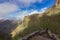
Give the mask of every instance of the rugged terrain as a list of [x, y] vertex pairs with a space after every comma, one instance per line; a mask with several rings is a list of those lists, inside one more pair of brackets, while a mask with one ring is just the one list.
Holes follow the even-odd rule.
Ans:
[[[60, 2], [59, 0], [56, 1], [56, 4], [52, 7], [47, 10], [46, 10], [46, 12], [43, 13], [43, 14], [34, 14], [35, 15], [25, 16], [24, 20], [22, 21], [22, 24], [18, 24], [18, 26], [16, 26], [16, 28], [14, 28], [14, 30], [11, 33], [13, 38], [13, 40], [17, 40], [18, 38], [24, 37], [25, 35], [29, 34], [37, 30], [40, 30], [40, 31], [43, 30], [47, 28], [52, 31], [52, 33], [59, 35], [60, 38], [60, 3], [59, 2]], [[12, 25], [10, 25], [10, 24], [8, 25], [8, 24], [10, 21], [7, 20], [7, 21], [3, 22], [3, 24], [8, 25], [10, 28]], [[2, 23], [0, 22], [2, 26]], [[5, 22], [7, 22], [6, 24]], [[14, 22], [13, 22], [14, 23]], [[10, 26], [9, 26], [10, 25]], [[7, 27], [7, 26], [6, 26]], [[8, 29], [8, 28], [7, 29]], [[5, 32], [5, 31], [4, 32]]]
[[[52, 7], [47, 10], [47, 9], [45, 13], [42, 14], [34, 14], [35, 15], [25, 16], [24, 20], [22, 24], [18, 26], [15, 30], [15, 31], [12, 32], [13, 36], [15, 32], [15, 34], [17, 33], [17, 34], [20, 34], [16, 38], [19, 38], [25, 36], [25, 35], [29, 34], [37, 30], [43, 30], [47, 28], [52, 31], [52, 33], [54, 33], [60, 36], [60, 5], [59, 5], [60, 3], [58, 3], [59, 2], [59, 0], [57, 0], [58, 2], [56, 2], [56, 4]], [[18, 30], [16, 33], [16, 30]], [[56, 4], [57, 4], [57, 5]], [[20, 31], [19, 30], [20, 30]]]

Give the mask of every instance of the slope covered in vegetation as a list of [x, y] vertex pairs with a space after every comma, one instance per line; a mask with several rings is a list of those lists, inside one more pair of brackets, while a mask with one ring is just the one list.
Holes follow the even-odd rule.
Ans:
[[[15, 37], [19, 38], [31, 33], [37, 30], [43, 30], [47, 28], [53, 32], [54, 33], [58, 35], [60, 35], [60, 5], [56, 6], [58, 5], [55, 6], [55, 4], [53, 7], [48, 9], [47, 11], [46, 9], [46, 12], [42, 14], [36, 14], [28, 16], [25, 16], [25, 17], [22, 24], [18, 26], [15, 30], [15, 31], [12, 32], [13, 36], [15, 34], [13, 32], [17, 33], [18, 32], [19, 35]], [[58, 3], [58, 2], [57, 1], [57, 3]], [[17, 29], [17, 32], [16, 31]]]
[[[45, 13], [41, 14], [36, 14], [28, 16], [25, 16], [25, 17], [22, 24], [21, 25], [17, 27], [17, 30], [16, 28], [14, 32], [16, 33], [16, 31], [17, 31], [19, 35], [15, 37], [19, 38], [31, 33], [37, 30], [43, 30], [47, 28], [53, 32], [54, 33], [60, 35], [60, 6], [56, 6], [58, 7], [53, 7], [47, 10]], [[20, 31], [19, 32], [19, 30], [20, 30]], [[14, 33], [13, 34], [14, 36]]]

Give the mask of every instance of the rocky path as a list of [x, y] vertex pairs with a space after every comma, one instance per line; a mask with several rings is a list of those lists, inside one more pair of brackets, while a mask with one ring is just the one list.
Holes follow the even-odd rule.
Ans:
[[51, 30], [50, 32], [47, 28], [46, 30], [40, 31], [36, 31], [26, 36], [21, 39], [18, 40], [22, 40], [60, 40], [60, 39], [58, 39], [58, 35], [57, 37], [56, 35], [51, 33]]
[[51, 40], [51, 39], [40, 36], [36, 36], [30, 39], [28, 40]]

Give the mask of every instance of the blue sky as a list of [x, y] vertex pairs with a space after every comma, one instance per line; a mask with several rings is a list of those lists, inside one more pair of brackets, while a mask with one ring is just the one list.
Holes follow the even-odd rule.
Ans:
[[19, 18], [23, 18], [25, 16], [37, 13], [41, 13], [45, 12], [45, 10], [53, 6], [55, 2], [55, 0], [0, 0], [0, 19], [3, 18], [10, 18], [14, 17]]

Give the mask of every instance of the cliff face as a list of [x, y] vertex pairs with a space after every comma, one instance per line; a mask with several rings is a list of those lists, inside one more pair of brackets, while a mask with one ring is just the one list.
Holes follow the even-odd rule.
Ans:
[[55, 7], [56, 7], [60, 5], [60, 0], [56, 0]]
[[60, 0], [56, 0], [56, 4], [59, 5], [60, 5]]

